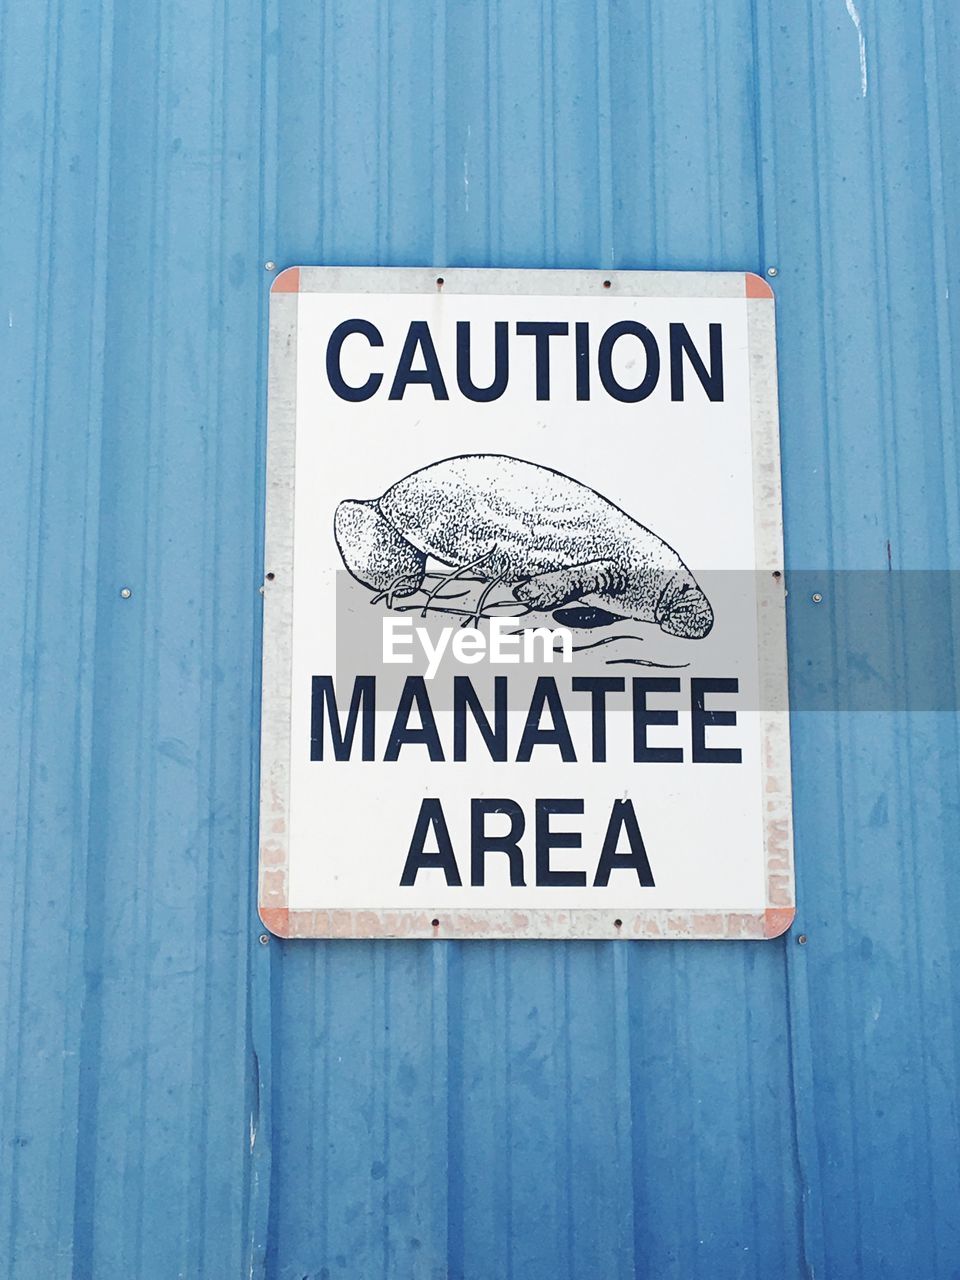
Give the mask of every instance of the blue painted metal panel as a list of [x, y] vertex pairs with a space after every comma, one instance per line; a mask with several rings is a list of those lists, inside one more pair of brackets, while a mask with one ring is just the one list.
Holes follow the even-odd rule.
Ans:
[[[4, 228], [0, 346], [5, 393], [3, 683], [0, 737], [0, 1253], [9, 1276], [538, 1277], [953, 1277], [960, 1262], [957, 991], [958, 728], [953, 711], [847, 711], [862, 675], [861, 623], [829, 569], [946, 569], [960, 553], [956, 378], [960, 149], [957, 139], [958, 26], [950, 6], [766, 0], [566, 0], [563, 4], [452, 0], [160, 0], [137, 6], [4, 3], [0, 15], [0, 227]], [[837, 710], [797, 712], [793, 736], [800, 915], [792, 935], [770, 944], [260, 943], [253, 902], [267, 259], [277, 262], [758, 269], [777, 265], [788, 568], [825, 574], [824, 604], [797, 589], [788, 598], [795, 697], [825, 683]], [[956, 689], [955, 611], [938, 628], [893, 606], [875, 621], [882, 681], [920, 664]]]

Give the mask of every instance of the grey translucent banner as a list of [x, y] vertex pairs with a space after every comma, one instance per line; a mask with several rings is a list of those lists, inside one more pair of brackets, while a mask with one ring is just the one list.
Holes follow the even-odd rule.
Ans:
[[789, 704], [792, 711], [954, 711], [959, 704], [954, 655], [960, 627], [960, 575], [952, 571], [803, 571], [785, 574], [727, 571], [693, 571], [712, 608], [713, 622], [706, 634], [694, 638], [671, 634], [655, 621], [623, 617], [588, 601], [571, 601], [548, 612], [531, 611], [503, 583], [483, 599], [487, 583], [469, 576], [433, 575], [415, 592], [375, 593], [342, 571], [336, 575], [336, 670], [317, 674], [332, 677], [339, 696], [347, 699], [357, 677], [375, 677], [377, 707], [395, 706], [409, 677], [422, 678], [435, 708], [449, 708], [455, 679], [468, 679], [481, 702], [492, 707], [494, 697], [506, 696], [510, 710], [527, 708], [538, 681], [547, 676], [578, 706], [588, 707], [592, 695], [584, 681], [602, 679], [610, 711], [627, 707], [634, 680], [652, 689], [677, 689], [687, 698], [691, 681], [736, 681], [736, 709], [782, 711], [786, 679], [770, 644], [758, 651], [758, 611], [775, 630], [785, 600], [788, 643]]

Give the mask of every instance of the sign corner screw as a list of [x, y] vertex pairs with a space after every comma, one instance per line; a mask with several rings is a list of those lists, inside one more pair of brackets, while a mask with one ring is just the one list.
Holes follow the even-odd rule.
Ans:
[[132, 589], [128, 587], [123, 587], [120, 591], [120, 595], [122, 599], [127, 599], [131, 598], [132, 594]]
[[266, 933], [261, 933], [259, 936], [259, 943], [262, 945], [267, 945], [269, 942], [269, 935]]
[[808, 939], [806, 934], [799, 934], [796, 938], [798, 945], [804, 945], [807, 943]]
[[773, 278], [778, 276], [779, 272], [777, 266], [769, 266], [766, 271], [767, 276]]
[[822, 602], [823, 598], [822, 594], [819, 592], [814, 592], [811, 597], [813, 603], [818, 604]]

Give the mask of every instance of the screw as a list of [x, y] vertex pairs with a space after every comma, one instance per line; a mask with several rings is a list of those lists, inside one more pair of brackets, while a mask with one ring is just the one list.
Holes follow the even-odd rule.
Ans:
[[818, 592], [814, 592], [811, 598], [813, 603], [818, 604], [822, 602], [823, 598], [822, 594]]
[[259, 934], [259, 943], [262, 945], [267, 945], [269, 942], [269, 935], [265, 933]]
[[130, 599], [132, 595], [132, 591], [129, 587], [125, 587], [121, 589], [120, 594], [121, 598], [126, 599]]
[[767, 273], [768, 277], [775, 278], [778, 274], [778, 268], [775, 266], [771, 266], [767, 268]]
[[267, 260], [264, 264], [264, 269], [267, 271], [274, 271], [276, 268], [276, 263], [271, 260]]
[[622, 920], [618, 918], [619, 919], [615, 919], [614, 924], [615, 928], [619, 929], [622, 928], [622, 924], [623, 924]]
[[801, 934], [797, 936], [797, 943], [800, 945], [805, 945], [808, 940], [806, 934]]
[[437, 928], [439, 927], [440, 922], [438, 918], [435, 918], [431, 921], [432, 927]]
[[611, 280], [605, 279], [603, 282], [603, 289], [611, 289]]

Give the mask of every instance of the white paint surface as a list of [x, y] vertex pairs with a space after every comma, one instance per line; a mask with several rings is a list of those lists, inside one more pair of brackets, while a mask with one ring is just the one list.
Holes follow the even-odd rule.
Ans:
[[868, 79], [866, 46], [861, 17], [854, 0], [845, 0], [846, 9], [849, 16], [856, 29], [858, 41], [860, 79], [860, 98], [866, 98], [868, 89]]

